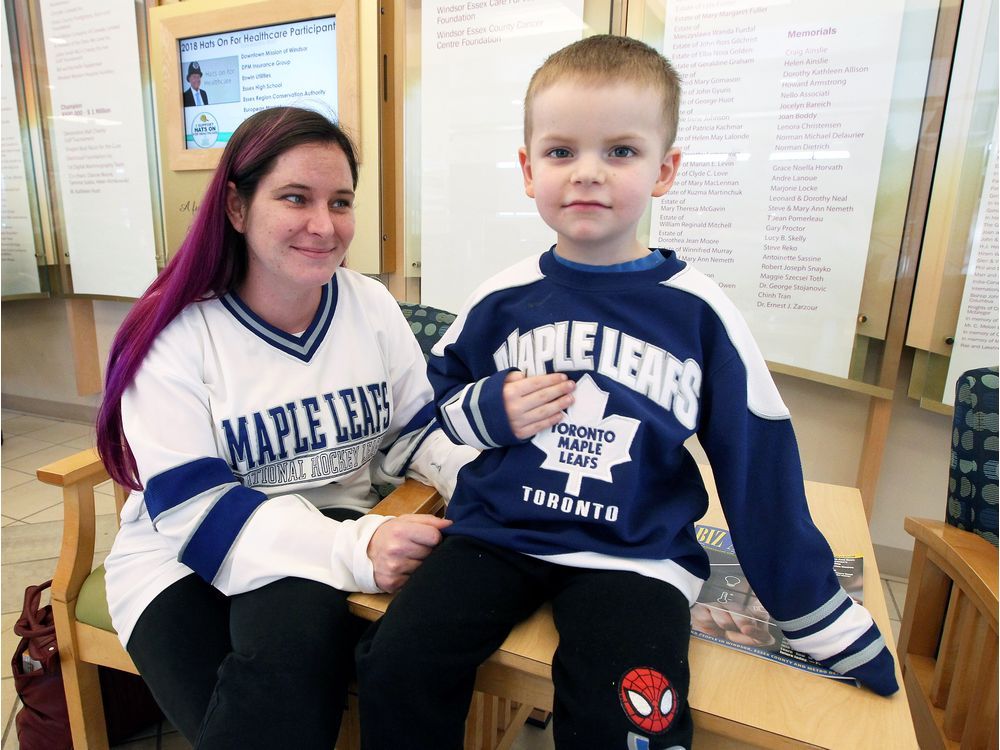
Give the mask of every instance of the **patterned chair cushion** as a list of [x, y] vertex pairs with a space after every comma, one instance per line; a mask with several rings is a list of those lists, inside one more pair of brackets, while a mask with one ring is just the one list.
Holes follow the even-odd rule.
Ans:
[[432, 348], [455, 320], [456, 315], [433, 307], [412, 303], [400, 302], [399, 304], [404, 316], [407, 320], [423, 352], [425, 359], [428, 359]]
[[[407, 320], [419, 344], [425, 359], [429, 359], [432, 348], [455, 320], [456, 315], [440, 309], [415, 303], [399, 302], [402, 313]], [[382, 498], [386, 497], [396, 487], [387, 484], [375, 486], [376, 493]]]
[[1000, 383], [997, 367], [968, 370], [957, 380], [946, 522], [959, 528], [979, 534], [994, 545], [998, 546], [998, 387]]

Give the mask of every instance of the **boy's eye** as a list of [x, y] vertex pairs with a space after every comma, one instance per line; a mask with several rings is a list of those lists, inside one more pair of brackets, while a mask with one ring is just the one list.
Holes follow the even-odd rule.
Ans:
[[626, 146], [616, 146], [611, 151], [611, 155], [616, 158], [626, 158], [635, 154], [635, 150], [633, 148]]
[[571, 153], [569, 149], [558, 147], [549, 150], [547, 155], [554, 158], [561, 159], [570, 157]]

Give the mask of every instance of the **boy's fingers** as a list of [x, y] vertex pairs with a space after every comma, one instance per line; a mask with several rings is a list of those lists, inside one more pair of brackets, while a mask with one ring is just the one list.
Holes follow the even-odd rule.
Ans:
[[557, 387], [570, 381], [564, 373], [556, 373], [527, 377], [518, 371], [513, 371], [505, 379], [505, 385], [513, 395], [525, 396], [550, 387]]
[[[563, 417], [562, 410], [558, 408], [555, 412], [543, 418], [535, 417], [532, 421], [513, 430], [516, 437], [523, 440], [536, 434], [562, 421]], [[569, 397], [571, 403], [572, 396]]]
[[575, 390], [575, 381], [564, 379], [536, 388], [525, 389], [521, 384], [533, 379], [528, 379], [509, 386], [509, 390], [505, 393], [505, 397], [511, 399], [518, 399], [522, 405], [522, 410], [526, 412], [559, 399]]

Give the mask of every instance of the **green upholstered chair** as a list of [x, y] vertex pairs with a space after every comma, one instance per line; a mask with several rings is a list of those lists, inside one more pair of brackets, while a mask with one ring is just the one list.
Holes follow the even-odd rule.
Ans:
[[[113, 629], [107, 605], [103, 565], [94, 566], [96, 527], [94, 487], [110, 479], [95, 449], [89, 449], [41, 468], [37, 472], [39, 480], [63, 488], [64, 524], [62, 544], [52, 587], [52, 604], [74, 748], [78, 750], [107, 750], [108, 741], [98, 667], [106, 667], [136, 674], [136, 669]], [[390, 515], [417, 512], [437, 512], [444, 503], [435, 490], [412, 480], [408, 480], [377, 505], [374, 512]], [[357, 748], [357, 715], [350, 704], [337, 746], [342, 750]], [[118, 515], [127, 495], [116, 484], [115, 491]]]

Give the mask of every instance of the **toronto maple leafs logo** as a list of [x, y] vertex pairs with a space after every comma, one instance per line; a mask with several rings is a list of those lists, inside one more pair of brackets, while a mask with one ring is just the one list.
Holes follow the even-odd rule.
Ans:
[[565, 493], [579, 497], [583, 477], [612, 483], [612, 467], [631, 461], [630, 448], [640, 422], [633, 418], [616, 415], [604, 417], [609, 394], [598, 387], [590, 375], [586, 374], [578, 381], [574, 394], [574, 403], [565, 412], [564, 420], [537, 434], [531, 442], [547, 455], [540, 468], [568, 474]]

